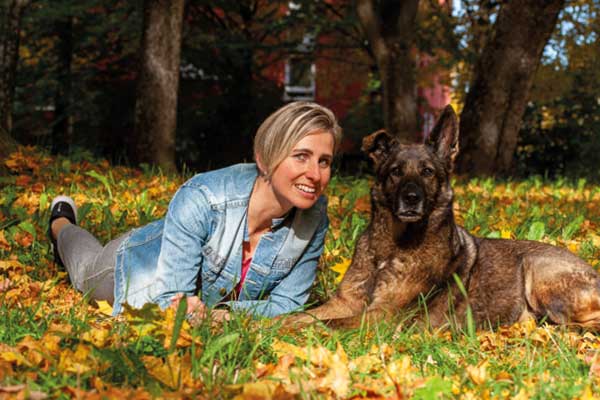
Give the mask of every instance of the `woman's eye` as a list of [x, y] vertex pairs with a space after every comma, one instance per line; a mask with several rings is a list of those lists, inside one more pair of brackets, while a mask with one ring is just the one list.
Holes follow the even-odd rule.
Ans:
[[331, 163], [331, 161], [327, 159], [321, 159], [319, 163], [322, 168], [326, 168], [330, 167]]
[[309, 158], [308, 157], [306, 154], [300, 153], [295, 155], [294, 154], [294, 159], [295, 158], [300, 161], [305, 161]]
[[430, 167], [426, 167], [422, 169], [421, 175], [425, 177], [430, 177], [434, 175], [434, 173], [433, 169], [429, 168]]

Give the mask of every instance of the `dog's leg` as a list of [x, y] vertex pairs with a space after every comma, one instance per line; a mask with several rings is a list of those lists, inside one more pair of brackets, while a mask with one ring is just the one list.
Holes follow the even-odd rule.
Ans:
[[529, 307], [537, 317], [547, 316], [551, 321], [558, 324], [575, 325], [587, 327], [600, 331], [600, 277], [596, 271], [586, 263], [573, 255], [562, 250], [559, 254], [549, 254], [545, 256], [535, 256], [523, 259], [525, 276], [525, 294]]
[[352, 262], [340, 284], [337, 291], [332, 298], [322, 305], [308, 310], [304, 313], [284, 317], [284, 325], [291, 326], [299, 326], [312, 323], [321, 320], [330, 320], [344, 318], [361, 313], [365, 308], [369, 300], [369, 294], [372, 289], [375, 268], [373, 259], [368, 250], [368, 236], [363, 234], [359, 240], [356, 247]]
[[396, 282], [390, 285], [388, 279], [378, 279], [373, 296], [373, 301], [367, 308], [364, 313], [355, 315], [345, 318], [332, 320], [327, 322], [328, 326], [336, 328], [354, 328], [358, 327], [362, 324], [372, 324], [386, 319], [387, 320], [396, 315], [416, 299], [419, 294], [426, 292], [427, 288], [422, 282], [411, 282], [407, 280], [403, 282]]

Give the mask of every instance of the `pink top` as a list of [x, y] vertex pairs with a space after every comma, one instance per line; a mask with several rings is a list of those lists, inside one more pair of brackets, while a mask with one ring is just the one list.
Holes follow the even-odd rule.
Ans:
[[[242, 287], [243, 283], [244, 282], [252, 260], [252, 257], [249, 257], [242, 260], [242, 265], [240, 281], [239, 282], [235, 289], [238, 296], [240, 292]], [[243, 254], [247, 254], [249, 251], [249, 242], [245, 241], [243, 243]]]

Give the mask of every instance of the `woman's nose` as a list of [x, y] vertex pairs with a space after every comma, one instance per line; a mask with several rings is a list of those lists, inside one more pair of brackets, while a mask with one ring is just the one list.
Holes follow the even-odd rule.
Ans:
[[318, 163], [309, 163], [309, 164], [305, 173], [306, 177], [314, 181], [316, 181], [320, 180], [320, 176], [321, 172]]

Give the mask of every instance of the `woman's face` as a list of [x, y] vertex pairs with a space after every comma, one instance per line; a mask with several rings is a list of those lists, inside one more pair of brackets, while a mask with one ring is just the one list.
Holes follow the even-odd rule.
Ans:
[[301, 139], [293, 148], [289, 156], [282, 161], [272, 174], [271, 181], [272, 188], [282, 207], [287, 210], [296, 207], [303, 209], [309, 208], [315, 203], [326, 187], [329, 182], [331, 174], [331, 163], [333, 158], [334, 140], [332, 133], [319, 130]]

